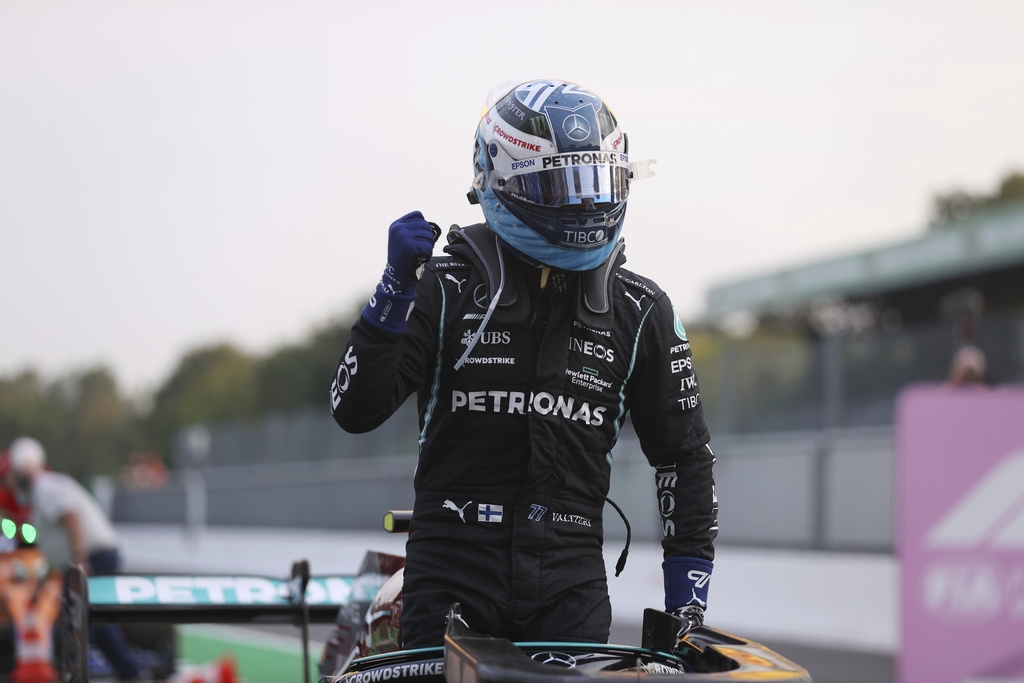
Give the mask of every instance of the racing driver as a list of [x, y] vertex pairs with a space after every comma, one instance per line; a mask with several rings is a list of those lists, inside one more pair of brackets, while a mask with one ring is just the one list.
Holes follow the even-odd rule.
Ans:
[[445, 256], [430, 260], [440, 230], [413, 211], [390, 225], [386, 269], [342, 353], [329, 396], [334, 419], [348, 432], [366, 432], [379, 426], [415, 391], [418, 398], [420, 433], [414, 509], [406, 551], [401, 624], [404, 649], [441, 645], [449, 606], [460, 601], [465, 620], [473, 629], [513, 640], [609, 641], [611, 612], [602, 547], [602, 513], [609, 488], [612, 448], [628, 414], [654, 472], [663, 532], [665, 604], [690, 626], [702, 624], [718, 526], [712, 455], [686, 334], [667, 295], [652, 281], [625, 269], [621, 234], [631, 181], [646, 175], [646, 165], [630, 163], [627, 137], [602, 99], [587, 89], [565, 81], [536, 80], [492, 92], [476, 135], [471, 203], [481, 205], [486, 223], [449, 230]]

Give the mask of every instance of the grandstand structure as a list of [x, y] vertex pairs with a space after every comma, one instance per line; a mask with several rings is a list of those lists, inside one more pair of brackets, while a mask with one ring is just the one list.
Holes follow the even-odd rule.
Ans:
[[891, 424], [897, 395], [908, 384], [946, 381], [954, 353], [965, 344], [975, 344], [987, 357], [987, 381], [992, 384], [1024, 382], [1024, 203], [976, 213], [970, 217], [936, 227], [915, 239], [721, 284], [708, 292], [706, 325], [739, 332], [726, 335], [718, 360], [710, 369], [713, 388], [700, 377], [711, 401], [712, 423], [729, 434], [799, 429], [823, 429]]
[[995, 311], [1024, 309], [1024, 204], [980, 212], [971, 217], [949, 222], [916, 239], [731, 282], [714, 287], [708, 294], [708, 316], [715, 321], [744, 310], [761, 315], [792, 315], [796, 310], [812, 308], [825, 302], [868, 303], [883, 313], [897, 313], [906, 323], [940, 320], [958, 301], [958, 294], [966, 289], [975, 290], [984, 300], [986, 309]]

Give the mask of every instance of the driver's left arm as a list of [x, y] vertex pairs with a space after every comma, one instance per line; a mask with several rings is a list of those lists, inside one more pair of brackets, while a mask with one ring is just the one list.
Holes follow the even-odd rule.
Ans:
[[671, 611], [691, 604], [705, 607], [714, 557], [714, 543], [718, 530], [718, 507], [713, 470], [715, 457], [709, 446], [710, 435], [706, 425], [689, 341], [667, 295], [662, 295], [656, 302], [642, 332], [635, 373], [631, 381], [631, 419], [646, 457], [654, 468], [663, 533], [666, 608]]

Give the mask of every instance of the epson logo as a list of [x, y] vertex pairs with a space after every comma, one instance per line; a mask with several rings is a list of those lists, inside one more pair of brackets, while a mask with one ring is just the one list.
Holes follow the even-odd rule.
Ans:
[[671, 373], [676, 374], [692, 371], [692, 358], [688, 357], [680, 359], [674, 359], [670, 361]]
[[581, 421], [592, 426], [601, 426], [604, 422], [605, 406], [591, 407], [588, 402], [577, 402], [576, 398], [553, 395], [547, 392], [531, 393], [512, 391], [473, 391], [467, 392], [452, 390], [451, 412], [463, 411], [505, 414], [523, 414], [534, 412], [543, 415], [552, 414], [573, 421]]
[[570, 351], [574, 351], [603, 360], [610, 362], [614, 362], [615, 350], [601, 344], [583, 340], [577, 338], [571, 337], [569, 341]]
[[535, 159], [526, 159], [528, 160], [517, 161], [512, 163], [511, 168], [513, 171], [527, 168], [535, 166]]

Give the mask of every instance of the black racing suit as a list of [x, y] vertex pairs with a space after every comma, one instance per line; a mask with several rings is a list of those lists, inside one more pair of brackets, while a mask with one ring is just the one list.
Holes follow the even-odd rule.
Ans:
[[[448, 606], [458, 600], [471, 628], [516, 640], [584, 640], [607, 642], [611, 618], [602, 550], [602, 512], [609, 486], [611, 451], [627, 413], [655, 472], [665, 534], [664, 554], [712, 559], [717, 526], [711, 452], [687, 339], [667, 296], [654, 283], [620, 267], [624, 257], [617, 251], [606, 266], [585, 274], [540, 270], [517, 259], [483, 225], [449, 233], [448, 257], [432, 259], [424, 272], [405, 334], [384, 333], [361, 319], [354, 326], [331, 389], [332, 412], [338, 424], [351, 433], [369, 431], [383, 423], [412, 392], [419, 392], [420, 452], [415, 478], [415, 506], [407, 548], [402, 623], [405, 648], [441, 645]], [[500, 300], [462, 367], [454, 369], [487, 315], [491, 294], [501, 286]]]

